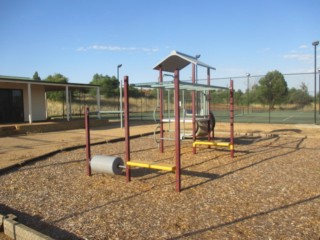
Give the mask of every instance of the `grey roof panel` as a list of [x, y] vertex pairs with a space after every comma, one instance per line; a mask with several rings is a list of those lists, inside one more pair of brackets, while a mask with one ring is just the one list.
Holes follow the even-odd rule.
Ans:
[[215, 70], [215, 68], [198, 60], [198, 59], [192, 56], [176, 51], [172, 51], [168, 57], [167, 57], [159, 63], [152, 69], [157, 70], [159, 70], [162, 66], [162, 70], [168, 72], [173, 72], [176, 70], [180, 70], [189, 65], [190, 63]]

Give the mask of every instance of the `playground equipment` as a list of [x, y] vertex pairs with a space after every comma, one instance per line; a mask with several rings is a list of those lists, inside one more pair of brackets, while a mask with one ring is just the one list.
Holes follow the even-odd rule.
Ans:
[[[192, 92], [192, 110], [191, 112], [192, 118], [188, 120], [192, 122], [193, 153], [196, 154], [196, 146], [199, 145], [225, 147], [229, 147], [232, 158], [234, 156], [233, 123], [234, 118], [233, 99], [233, 81], [230, 79], [230, 142], [219, 142], [211, 141], [211, 131], [213, 133], [215, 122], [214, 116], [210, 110], [210, 90], [219, 89], [227, 89], [223, 87], [215, 86], [210, 85], [210, 70], [215, 68], [201, 62], [196, 58], [179, 52], [173, 51], [168, 57], [157, 65], [154, 69], [159, 70], [159, 82], [137, 84], [137, 86], [144, 88], [155, 88], [159, 89], [159, 115], [160, 135], [159, 144], [160, 152], [164, 152], [164, 124], [166, 121], [173, 122], [175, 126], [175, 164], [168, 164], [150, 163], [132, 160], [130, 154], [130, 136], [129, 113], [129, 76], [124, 76], [124, 109], [125, 131], [125, 165], [119, 157], [103, 156], [96, 156], [91, 159], [90, 146], [90, 132], [87, 130], [87, 174], [91, 176], [91, 168], [96, 171], [105, 172], [113, 174], [117, 174], [121, 173], [122, 168], [125, 168], [127, 182], [131, 181], [131, 167], [140, 167], [175, 172], [176, 183], [175, 188], [177, 192], [181, 192], [181, 149], [180, 142], [181, 138], [180, 123], [182, 120], [180, 116], [181, 101], [180, 100], [180, 89]], [[170, 121], [163, 118], [163, 90], [171, 88], [174, 92], [174, 120]], [[199, 118], [196, 107], [196, 92], [205, 92], [208, 97], [204, 100], [204, 107], [205, 114]], [[207, 85], [196, 83], [195, 72], [196, 66], [201, 66], [207, 68]], [[180, 81], [179, 76], [179, 71], [191, 63], [192, 65], [192, 83]], [[166, 82], [163, 81], [163, 71], [174, 72], [174, 80]], [[197, 135], [204, 134], [208, 137], [207, 141], [196, 140]], [[89, 129], [89, 116], [86, 119], [86, 130]], [[195, 127], [198, 122], [198, 129]], [[108, 160], [108, 163], [103, 162]]]
[[90, 163], [91, 167], [91, 169], [97, 172], [100, 172], [109, 174], [118, 175], [122, 173], [122, 169], [124, 166], [123, 160], [120, 157], [112, 156], [97, 155], [92, 158]]
[[[219, 89], [227, 89], [219, 86], [211, 86], [210, 81], [210, 70], [215, 68], [201, 62], [196, 58], [179, 52], [173, 51], [168, 57], [157, 65], [154, 69], [159, 70], [159, 82], [145, 83], [136, 84], [136, 86], [144, 88], [155, 88], [159, 89], [160, 104], [159, 109], [160, 139], [159, 144], [160, 152], [164, 152], [164, 123], [169, 122], [173, 122], [175, 125], [175, 164], [167, 169], [171, 171], [175, 171], [176, 181], [176, 185], [175, 187], [177, 192], [181, 192], [181, 153], [180, 142], [181, 138], [180, 125], [181, 120], [180, 115], [181, 102], [180, 99], [180, 90], [192, 91], [192, 118], [190, 119], [192, 124], [192, 137], [194, 142], [193, 149], [193, 153], [196, 154], [196, 145], [201, 145], [225, 147], [229, 147], [232, 158], [234, 156], [233, 123], [234, 116], [233, 111], [233, 81], [230, 79], [230, 142], [224, 143], [211, 141], [211, 132], [213, 124], [213, 119], [210, 120], [210, 94], [208, 94], [210, 90]], [[124, 81], [125, 113], [125, 127], [126, 155], [125, 159], [126, 165], [126, 176], [127, 182], [131, 181], [131, 166], [152, 168], [153, 164], [131, 161], [130, 156], [130, 142], [128, 100], [128, 85], [129, 77], [125, 76]], [[174, 110], [175, 116], [174, 120], [168, 120], [163, 118], [163, 90], [167, 89], [172, 89], [174, 92]], [[204, 105], [207, 106], [204, 110], [206, 114], [200, 119], [197, 115], [196, 100], [196, 92], [207, 92], [207, 97]], [[207, 85], [196, 83], [195, 72], [196, 66], [201, 66], [207, 68]], [[179, 76], [179, 71], [191, 63], [192, 65], [192, 83], [180, 81]], [[196, 141], [196, 121], [205, 123], [202, 129], [207, 132], [208, 140], [206, 141]], [[174, 73], [174, 80], [165, 82], [163, 80], [163, 71]]]
[[[214, 132], [215, 122], [215, 118], [213, 112], [207, 110], [208, 106], [207, 106], [205, 101], [201, 101], [199, 106], [201, 111], [196, 112], [196, 117], [195, 121], [196, 129], [195, 131], [196, 137], [204, 137], [211, 133], [209, 132]], [[192, 123], [192, 111], [190, 108], [190, 103], [186, 102], [185, 92], [188, 90], [182, 90], [182, 97], [180, 106], [182, 110], [182, 116], [180, 120], [182, 124], [182, 132], [180, 138], [183, 139], [188, 138], [192, 138], [192, 133], [189, 128], [187, 131], [186, 125], [189, 123]], [[167, 118], [163, 118], [162, 121], [163, 123], [167, 123], [168, 128], [169, 138], [165, 138], [162, 140], [173, 140], [170, 133], [174, 131], [171, 130], [171, 123], [175, 123], [175, 119], [171, 117], [171, 105], [170, 94], [173, 89], [167, 88], [163, 88], [167, 93], [168, 98], [167, 99]], [[159, 143], [159, 139], [156, 138], [156, 133], [160, 128], [160, 121], [159, 114], [160, 106], [159, 91], [159, 87], [157, 90], [157, 105], [153, 112], [153, 119], [158, 124], [154, 132], [154, 137], [157, 143]], [[206, 94], [202, 92], [199, 92], [203, 94], [204, 98], [206, 97]], [[164, 76], [171, 76], [170, 74], [164, 74]], [[143, 88], [144, 87], [149, 84], [143, 84]], [[142, 84], [136, 84], [136, 86], [140, 86]], [[210, 124], [208, 129], [208, 119]], [[185, 106], [189, 106], [189, 110], [187, 107]], [[164, 105], [164, 103], [161, 104]]]
[[85, 118], [86, 140], [86, 171], [88, 176], [92, 176], [92, 170], [98, 172], [100, 172], [110, 174], [117, 175], [121, 174], [124, 167], [124, 161], [119, 157], [115, 156], [111, 156], [97, 155], [92, 158], [91, 157], [90, 131], [90, 119], [89, 115], [90, 115], [89, 109], [90, 108], [86, 107], [85, 112]]
[[234, 95], [233, 86], [233, 82], [234, 81], [230, 80], [230, 92], [229, 94], [230, 98], [229, 102], [230, 118], [230, 142], [218, 142], [207, 140], [209, 141], [194, 141], [193, 144], [193, 151], [195, 154], [196, 150], [196, 146], [199, 145], [213, 146], [222, 147], [227, 147], [230, 149], [230, 153], [232, 158], [234, 157], [234, 100], [233, 93]]
[[[148, 163], [137, 161], [131, 161], [124, 164], [124, 161], [120, 157], [116, 156], [112, 156], [98, 155], [91, 157], [90, 131], [90, 112], [88, 106], [85, 111], [85, 118], [86, 140], [86, 167], [87, 165], [86, 171], [88, 176], [92, 176], [92, 171], [105, 173], [115, 175], [119, 175], [123, 173], [123, 169], [125, 169], [126, 165], [132, 167], [140, 167], [175, 172], [175, 166], [170, 164]], [[126, 127], [126, 131], [130, 132], [129, 131], [129, 121], [125, 122]], [[126, 154], [130, 154], [130, 149], [126, 148]], [[128, 146], [127, 142], [130, 140], [126, 138], [126, 146]], [[125, 109], [128, 109], [128, 105], [125, 104]], [[127, 115], [129, 119], [129, 113], [127, 111]]]

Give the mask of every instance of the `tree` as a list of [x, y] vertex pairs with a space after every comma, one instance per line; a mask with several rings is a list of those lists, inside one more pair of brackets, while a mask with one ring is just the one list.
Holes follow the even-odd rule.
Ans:
[[[246, 102], [246, 97], [244, 93], [239, 89], [239, 90], [234, 92], [234, 99], [235, 105], [244, 105], [248, 102]], [[247, 95], [248, 97], [248, 94]]]
[[129, 96], [133, 98], [136, 98], [145, 97], [145, 94], [137, 88], [134, 87], [134, 85], [129, 85], [129, 90], [128, 88], [129, 92]]
[[276, 71], [268, 72], [267, 75], [259, 80], [259, 84], [257, 88], [257, 96], [261, 103], [264, 104], [269, 104], [270, 108], [273, 109], [276, 104], [280, 104], [283, 103], [288, 95], [288, 87], [283, 75], [279, 71], [275, 70]]
[[36, 70], [33, 76], [33, 80], [37, 81], [41, 81], [41, 79], [37, 71]]
[[[63, 83], [68, 83], [68, 78], [59, 73], [56, 74], [48, 76], [44, 81], [50, 82]], [[53, 92], [48, 92], [47, 94], [47, 98], [51, 100], [56, 101], [64, 102], [65, 98], [65, 92], [63, 91], [57, 91]]]
[[229, 101], [229, 90], [221, 89], [217, 89], [219, 90], [215, 90], [211, 91], [211, 101], [215, 103], [216, 104], [224, 103], [228, 103]]
[[53, 75], [49, 75], [44, 81], [50, 82], [63, 83], [68, 83], [68, 78], [59, 73], [57, 73]]
[[[103, 95], [108, 98], [108, 97], [112, 97], [119, 96], [119, 81], [115, 76], [111, 77], [107, 75], [103, 76], [102, 74], [95, 74], [90, 84], [99, 85], [100, 87], [100, 94]], [[90, 92], [94, 95], [96, 94], [95, 90], [94, 92]]]
[[300, 89], [291, 88], [289, 91], [288, 98], [288, 103], [293, 104], [297, 104], [299, 108], [300, 107], [304, 107], [306, 105], [310, 104], [312, 100], [311, 97], [308, 92], [308, 88], [304, 82], [302, 82], [300, 86]]
[[260, 102], [258, 96], [258, 86], [257, 84], [253, 84], [253, 85], [250, 92], [250, 103], [258, 103]]

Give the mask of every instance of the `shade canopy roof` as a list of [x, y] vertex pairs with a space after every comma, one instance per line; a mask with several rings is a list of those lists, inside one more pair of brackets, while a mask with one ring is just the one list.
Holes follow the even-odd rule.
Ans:
[[197, 58], [177, 51], [172, 51], [168, 57], [167, 57], [159, 63], [153, 68], [155, 70], [159, 70], [161, 67], [163, 71], [169, 72], [173, 72], [176, 70], [180, 70], [189, 65], [190, 63], [193, 64], [207, 68], [211, 69], [216, 70], [215, 68], [198, 60]]

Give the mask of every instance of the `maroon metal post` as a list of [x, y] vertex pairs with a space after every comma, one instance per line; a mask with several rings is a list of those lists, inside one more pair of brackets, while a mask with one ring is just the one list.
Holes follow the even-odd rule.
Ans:
[[[163, 125], [163, 88], [160, 88], [159, 91], [160, 110], [160, 116], [159, 114], [160, 122], [160, 143], [159, 148], [160, 146], [160, 152], [163, 153], [164, 151], [163, 136], [164, 138]], [[159, 73], [159, 81], [161, 85], [163, 83], [163, 79], [162, 66], [160, 66]]]
[[[126, 162], [130, 161], [130, 135], [129, 116], [129, 90], [128, 84], [129, 80], [128, 76], [124, 76], [124, 108], [125, 128], [125, 162], [128, 163]], [[131, 180], [131, 171], [130, 167], [126, 164], [126, 180], [128, 182], [132, 181]]]
[[180, 159], [181, 155], [180, 136], [180, 105], [179, 86], [179, 70], [175, 70], [174, 75], [174, 92], [175, 100], [174, 98], [175, 116], [175, 145], [176, 175], [176, 192], [180, 192], [181, 190], [181, 163]]
[[90, 163], [91, 159], [91, 154], [90, 137], [90, 129], [89, 112], [89, 107], [86, 107], [85, 110], [85, 123], [86, 141], [86, 172], [87, 176], [91, 176], [91, 167]]
[[230, 79], [230, 112], [230, 153], [232, 158], [234, 158], [234, 95], [233, 84], [233, 80]]
[[[194, 89], [192, 92], [192, 130], [193, 142], [196, 141], [196, 123], [196, 109], [195, 105], [196, 99], [196, 93]], [[195, 64], [192, 64], [192, 84], [195, 84]], [[193, 154], [197, 153], [196, 152], [196, 147], [193, 147]]]

